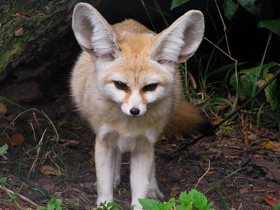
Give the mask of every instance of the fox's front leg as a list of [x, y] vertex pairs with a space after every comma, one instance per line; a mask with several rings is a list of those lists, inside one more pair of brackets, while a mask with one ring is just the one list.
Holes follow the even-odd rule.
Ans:
[[98, 205], [102, 202], [107, 201], [107, 203], [113, 201], [113, 194], [114, 176], [116, 161], [116, 156], [117, 152], [114, 148], [109, 146], [106, 141], [101, 141], [97, 139], [95, 145], [95, 163], [96, 167], [97, 185], [97, 191], [98, 195], [97, 204]]
[[144, 141], [146, 142], [140, 143], [138, 144], [135, 149], [131, 154], [131, 169], [130, 180], [132, 192], [132, 206], [135, 205], [135, 210], [139, 210], [143, 208], [142, 207], [139, 202], [137, 198], [146, 198], [150, 188], [150, 184], [151, 176], [154, 160], [154, 145], [148, 141]]

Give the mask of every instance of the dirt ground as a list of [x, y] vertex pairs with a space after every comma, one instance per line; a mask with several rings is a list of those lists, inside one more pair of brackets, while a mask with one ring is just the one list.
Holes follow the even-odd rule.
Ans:
[[[66, 91], [52, 101], [48, 101], [25, 105], [29, 107], [34, 107], [38, 110], [43, 110], [46, 115], [33, 110], [24, 113], [13, 105], [5, 103], [7, 111], [0, 119], [1, 134], [0, 139], [1, 146], [7, 141], [9, 148], [5, 158], [0, 156], [0, 178], [7, 177], [6, 186], [9, 190], [16, 192], [20, 189], [19, 194], [28, 198], [27, 202], [18, 196], [16, 200], [20, 206], [25, 208], [36, 209], [31, 200], [37, 205], [45, 206], [50, 197], [62, 198], [65, 209], [90, 209], [94, 207], [97, 195], [94, 184], [96, 180], [93, 155], [94, 134], [86, 124], [75, 111]], [[249, 120], [245, 119], [244, 125], [233, 125], [225, 129], [218, 130], [216, 137], [205, 138], [196, 144], [181, 151], [179, 150], [191, 139], [185, 140], [178, 138], [167, 139], [163, 137], [156, 143], [156, 167], [159, 186], [165, 197], [165, 202], [172, 197], [178, 198], [181, 191], [188, 191], [195, 188], [201, 192], [204, 192], [225, 178], [223, 182], [205, 194], [209, 200], [214, 202], [213, 208], [218, 210], [225, 209], [231, 209], [256, 210], [273, 208], [264, 198], [272, 204], [280, 198], [280, 135], [276, 128], [270, 127], [258, 127], [250, 125]], [[114, 193], [114, 201], [122, 206], [122, 209], [130, 209], [129, 160], [129, 154], [125, 154], [122, 165], [121, 184]], [[1, 187], [0, 192], [0, 209], [18, 209], [15, 204], [6, 200], [9, 195]], [[239, 118], [235, 118], [232, 122], [239, 122]], [[212, 117], [213, 121], [218, 121], [216, 117]], [[232, 172], [237, 172], [227, 178]], [[224, 114], [219, 114], [221, 119]]]

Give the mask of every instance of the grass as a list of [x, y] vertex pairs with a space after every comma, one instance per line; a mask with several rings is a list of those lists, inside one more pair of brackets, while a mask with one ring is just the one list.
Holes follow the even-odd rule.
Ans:
[[[64, 154], [69, 152], [67, 148], [63, 148], [59, 141], [59, 134], [54, 124], [45, 113], [34, 108], [28, 109], [13, 102], [11, 104], [25, 110], [15, 117], [15, 119], [5, 128], [3, 132], [9, 141], [13, 147], [25, 148], [27, 149], [17, 153], [9, 153], [9, 158], [11, 162], [14, 159], [17, 166], [8, 170], [8, 172], [18, 177], [24, 184], [16, 191], [11, 190], [12, 186], [7, 183], [7, 178], [3, 177], [2, 176], [0, 184], [1, 189], [5, 191], [9, 198], [1, 201], [12, 202], [20, 209], [25, 209], [17, 202], [17, 198], [21, 199], [35, 207], [39, 205], [21, 194], [20, 191], [23, 186], [28, 188], [33, 192], [33, 196], [42, 199], [48, 199], [49, 195], [48, 191], [43, 188], [36, 185], [30, 181], [32, 174], [40, 171], [47, 174], [54, 173], [59, 176], [68, 176], [67, 168], [64, 162]], [[16, 130], [21, 130], [17, 122], [18, 120], [20, 125], [26, 125], [26, 131], [24, 131], [24, 142], [12, 142], [17, 140], [10, 137]], [[8, 159], [5, 155], [9, 146], [5, 145], [0, 148], [0, 155], [4, 158]], [[58, 202], [57, 198], [55, 201], [51, 199], [51, 203], [45, 208], [48, 210], [52, 209], [53, 202]], [[27, 172], [28, 179], [24, 178], [24, 174]], [[23, 147], [18, 147], [22, 144], [27, 144]], [[47, 169], [49, 171], [43, 171], [43, 168]], [[58, 210], [58, 204], [54, 209]], [[21, 149], [17, 149], [18, 152]], [[7, 102], [11, 101], [5, 100]]]

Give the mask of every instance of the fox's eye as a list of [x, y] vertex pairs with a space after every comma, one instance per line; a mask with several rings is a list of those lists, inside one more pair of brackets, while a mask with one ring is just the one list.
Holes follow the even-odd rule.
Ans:
[[158, 84], [156, 83], [152, 83], [154, 84], [150, 84], [145, 86], [144, 85], [143, 92], [152, 91], [153, 91], [157, 88]]
[[117, 89], [122, 90], [126, 92], [128, 92], [129, 88], [127, 85], [120, 81], [114, 81], [114, 84]]

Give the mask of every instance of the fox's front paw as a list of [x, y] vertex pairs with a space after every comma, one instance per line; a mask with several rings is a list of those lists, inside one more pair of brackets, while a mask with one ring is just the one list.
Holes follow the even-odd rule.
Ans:
[[158, 188], [153, 188], [155, 189], [150, 189], [147, 196], [148, 196], [148, 198], [156, 200], [162, 200], [164, 199], [164, 195], [162, 193]]

